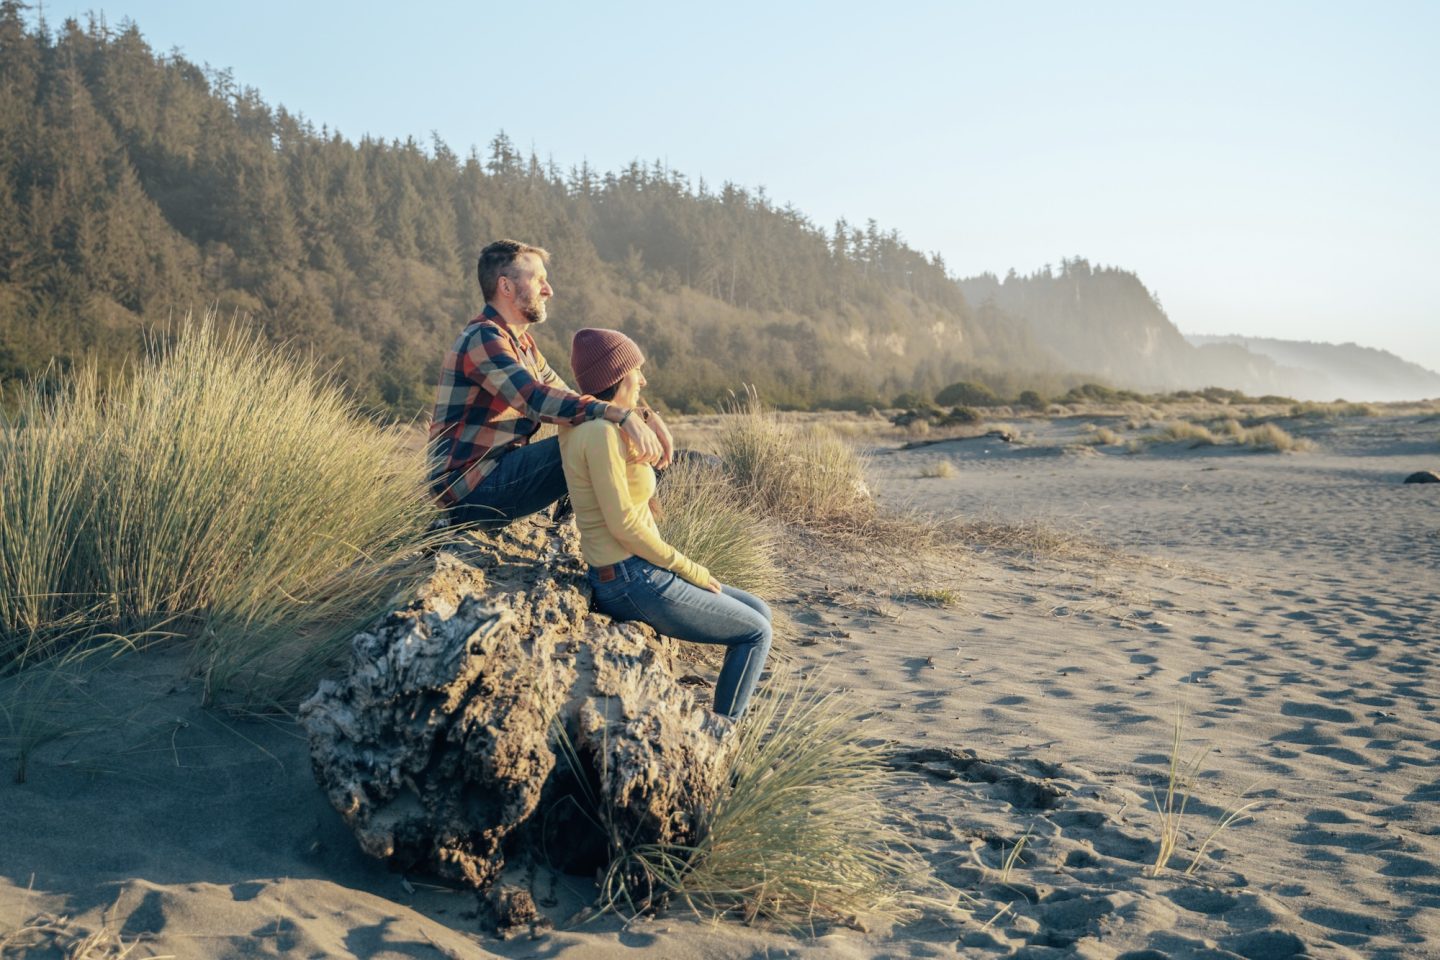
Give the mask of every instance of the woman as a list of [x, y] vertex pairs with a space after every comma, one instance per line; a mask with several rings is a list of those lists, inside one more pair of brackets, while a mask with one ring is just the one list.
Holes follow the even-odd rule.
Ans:
[[[666, 543], [659, 533], [650, 506], [657, 478], [649, 463], [630, 463], [620, 425], [599, 419], [559, 428], [561, 458], [598, 610], [618, 620], [644, 621], [663, 635], [699, 643], [723, 644], [727, 647], [715, 690], [715, 711], [739, 719], [749, 702], [771, 645], [771, 613], [764, 601], [744, 591], [718, 583], [705, 568]], [[617, 330], [581, 329], [573, 339], [571, 364], [579, 391], [634, 411], [646, 381], [641, 370], [645, 359], [634, 342]]]

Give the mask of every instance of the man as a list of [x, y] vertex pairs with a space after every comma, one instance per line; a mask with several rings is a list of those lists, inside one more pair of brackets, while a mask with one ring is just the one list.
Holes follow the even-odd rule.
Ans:
[[501, 239], [482, 249], [476, 269], [486, 307], [464, 329], [442, 365], [430, 430], [430, 482], [440, 504], [449, 510], [452, 520], [494, 530], [560, 500], [566, 490], [557, 439], [529, 442], [542, 423], [573, 423], [602, 418], [620, 424], [632, 459], [664, 468], [672, 457], [673, 441], [665, 425], [654, 411], [628, 408], [574, 392], [557, 376], [536, 346], [528, 330], [547, 319], [547, 302], [553, 294], [546, 270], [549, 254], [543, 248]]

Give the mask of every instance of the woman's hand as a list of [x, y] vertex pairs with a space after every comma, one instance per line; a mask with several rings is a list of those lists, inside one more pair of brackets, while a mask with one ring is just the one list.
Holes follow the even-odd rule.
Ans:
[[704, 584], [704, 589], [717, 594], [722, 592], [722, 586], [718, 580], [711, 576], [706, 584]]

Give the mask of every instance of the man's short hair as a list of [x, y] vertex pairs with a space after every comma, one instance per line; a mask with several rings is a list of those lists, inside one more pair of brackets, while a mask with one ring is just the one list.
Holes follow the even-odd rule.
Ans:
[[503, 276], [515, 277], [513, 265], [518, 257], [525, 254], [536, 254], [542, 261], [548, 263], [549, 253], [543, 248], [509, 239], [503, 239], [488, 244], [480, 253], [477, 266], [477, 275], [484, 299], [488, 303], [495, 296], [499, 278]]

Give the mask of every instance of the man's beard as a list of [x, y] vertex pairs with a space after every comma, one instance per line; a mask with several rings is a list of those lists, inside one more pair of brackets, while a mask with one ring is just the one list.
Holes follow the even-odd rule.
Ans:
[[544, 299], [536, 295], [530, 302], [520, 307], [520, 312], [528, 324], [537, 324], [544, 323], [547, 318], [547, 307]]

